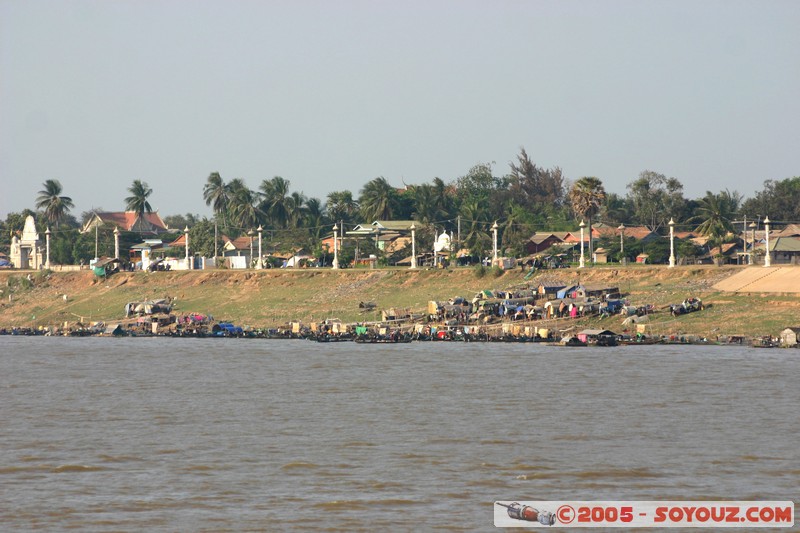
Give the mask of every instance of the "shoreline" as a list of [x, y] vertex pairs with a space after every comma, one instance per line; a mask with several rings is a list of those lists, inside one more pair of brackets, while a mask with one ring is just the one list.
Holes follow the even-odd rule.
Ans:
[[[630, 305], [648, 305], [654, 310], [644, 332], [651, 336], [689, 336], [712, 339], [725, 337], [776, 338], [784, 328], [800, 326], [800, 299], [793, 293], [727, 292], [714, 287], [751, 267], [686, 266], [669, 269], [660, 266], [622, 267], [615, 265], [582, 269], [543, 270], [524, 280], [526, 273], [516, 270], [478, 276], [472, 267], [441, 270], [378, 269], [333, 271], [329, 269], [155, 272], [117, 273], [107, 279], [96, 278], [91, 272], [0, 271], [0, 329], [23, 328], [67, 329], [80, 324], [125, 322], [124, 307], [130, 301], [168, 297], [175, 299], [174, 315], [195, 313], [214, 316], [216, 322], [229, 322], [251, 331], [286, 328], [293, 321], [308, 325], [330, 320], [345, 324], [382, 323], [382, 312], [424, 314], [430, 301], [446, 302], [454, 298], [472, 299], [477, 292], [511, 287], [528, 289], [555, 281], [590, 285], [615, 284]], [[559, 330], [604, 329], [623, 334], [620, 318], [613, 315], [606, 317], [579, 317], [556, 323]], [[673, 318], [667, 311], [668, 306], [692, 298], [701, 298], [708, 306], [702, 311]], [[551, 326], [541, 321], [514, 322], [507, 327]], [[472, 323], [457, 325], [503, 328], [502, 323], [480, 324]], [[24, 281], [29, 274], [33, 277], [29, 284]], [[635, 334], [635, 328], [629, 326], [628, 333]], [[369, 301], [369, 308], [359, 307]]]

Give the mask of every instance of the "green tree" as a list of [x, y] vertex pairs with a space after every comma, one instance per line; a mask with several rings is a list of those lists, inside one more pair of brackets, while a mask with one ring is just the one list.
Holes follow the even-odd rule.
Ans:
[[307, 211], [306, 208], [307, 199], [303, 193], [294, 191], [288, 198], [286, 203], [287, 209], [287, 226], [294, 229], [301, 227], [305, 224]]
[[487, 249], [492, 247], [492, 238], [489, 234], [489, 229], [492, 224], [489, 220], [489, 212], [484, 205], [480, 203], [475, 199], [469, 199], [464, 202], [461, 207], [462, 219], [462, 236], [465, 247], [469, 248], [471, 256], [483, 257]]
[[172, 215], [164, 217], [163, 220], [167, 227], [176, 230], [181, 230], [186, 227], [190, 227], [199, 222], [200, 218], [199, 215], [195, 215], [187, 212], [185, 215]]
[[258, 207], [258, 194], [247, 187], [243, 179], [238, 178], [232, 180], [229, 184], [229, 217], [233, 224], [236, 225], [238, 230], [245, 232], [258, 226], [260, 221], [264, 215], [263, 211]]
[[503, 184], [501, 179], [493, 176], [491, 164], [486, 163], [473, 166], [465, 176], [459, 177], [456, 181], [456, 188], [458, 197], [462, 202], [466, 200], [476, 200], [480, 202], [488, 202], [493, 193], [502, 187]]
[[146, 182], [142, 182], [141, 180], [134, 180], [131, 186], [127, 189], [131, 196], [125, 198], [126, 210], [134, 212], [137, 214], [140, 220], [144, 218], [144, 213], [152, 213], [152, 208], [148, 200], [149, 197], [153, 192]]
[[[73, 248], [74, 244], [79, 238], [81, 233], [76, 229], [63, 229], [53, 232], [51, 243], [51, 262], [54, 264], [65, 265], [76, 264], [73, 255]], [[93, 249], [92, 256], [93, 258]]]
[[414, 199], [414, 208], [412, 214], [413, 219], [426, 224], [438, 221], [446, 217], [447, 214], [442, 205], [439, 197], [437, 197], [437, 192], [434, 186], [427, 184], [412, 187]]
[[675, 178], [668, 178], [664, 175], [652, 171], [646, 170], [640, 173], [639, 178], [628, 184], [628, 194], [627, 198], [634, 211], [634, 220], [655, 232], [666, 224], [670, 218], [679, 216], [682, 212], [686, 203], [682, 193], [683, 187], [680, 181]]
[[198, 254], [204, 257], [213, 257], [215, 248], [214, 243], [214, 222], [204, 218], [190, 227], [189, 232], [189, 245], [191, 254]]
[[275, 176], [270, 180], [263, 180], [260, 186], [262, 198], [259, 208], [266, 216], [273, 227], [280, 228], [287, 228], [290, 224], [291, 211], [296, 207], [290, 195], [290, 181], [279, 176]]
[[774, 221], [782, 221], [793, 222], [800, 221], [800, 177], [793, 177], [781, 181], [773, 180], [765, 180], [763, 190], [758, 192], [755, 197], [744, 202], [741, 207], [742, 213], [753, 220], [767, 216]]
[[525, 254], [525, 244], [532, 234], [528, 229], [529, 225], [527, 220], [531, 213], [526, 208], [518, 204], [514, 201], [512, 201], [506, 205], [506, 215], [500, 225], [502, 231], [499, 235], [500, 245], [504, 255], [509, 253], [517, 258]]
[[621, 223], [627, 225], [633, 225], [633, 220], [631, 216], [633, 209], [630, 202], [626, 198], [614, 193], [608, 193], [601, 212], [602, 219], [611, 225], [617, 225]]
[[529, 211], [536, 213], [543, 210], [548, 211], [559, 208], [563, 205], [565, 198], [565, 191], [564, 180], [561, 169], [557, 167], [548, 171], [538, 167], [531, 160], [524, 148], [521, 148], [520, 153], [517, 157], [517, 163], [510, 163], [511, 174], [509, 180], [509, 188], [515, 201]]
[[579, 217], [586, 220], [587, 224], [589, 239], [589, 257], [593, 257], [592, 217], [599, 212], [606, 199], [606, 194], [601, 180], [595, 177], [582, 177], [573, 184], [569, 191], [568, 197], [574, 213]]
[[391, 220], [397, 193], [384, 177], [378, 177], [365, 184], [361, 192], [359, 199], [359, 204], [361, 208], [361, 214], [364, 220], [368, 222], [376, 220]]
[[307, 199], [305, 203], [305, 224], [309, 231], [309, 236], [317, 245], [322, 233], [327, 233], [328, 225], [324, 214], [324, 210], [320, 199], [312, 197]]
[[229, 188], [224, 182], [222, 178], [218, 172], [213, 172], [208, 177], [203, 190], [203, 197], [207, 206], [211, 206], [216, 217], [221, 217], [224, 225], [225, 223], [225, 214], [228, 208], [230, 192]]
[[334, 223], [345, 225], [349, 225], [355, 223], [359, 214], [359, 207], [357, 202], [353, 199], [352, 192], [347, 190], [335, 191], [328, 194], [325, 209], [328, 219]]
[[46, 220], [58, 228], [61, 221], [65, 218], [69, 211], [74, 205], [70, 197], [61, 195], [62, 191], [62, 186], [58, 180], [49, 179], [44, 182], [43, 186], [43, 190], [39, 191], [36, 203], [36, 207], [42, 210]]
[[714, 194], [709, 191], [706, 192], [706, 196], [700, 200], [692, 221], [700, 223], [695, 230], [701, 235], [708, 237], [709, 249], [721, 245], [728, 234], [734, 232], [733, 220], [741, 202], [741, 194], [726, 190], [718, 194]]

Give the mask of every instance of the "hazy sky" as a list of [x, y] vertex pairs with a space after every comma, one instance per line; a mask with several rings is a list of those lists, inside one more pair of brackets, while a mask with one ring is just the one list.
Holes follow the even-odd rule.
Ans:
[[479, 163], [493, 163], [494, 175], [503, 176], [522, 146], [540, 167], [561, 167], [568, 179], [598, 176], [608, 191], [625, 195], [626, 185], [647, 169], [680, 179], [689, 198], [730, 188], [751, 197], [767, 180], [800, 176], [800, 1], [559, 1], [143, 0], [0, 0], [0, 217], [33, 205], [45, 179], [58, 179], [75, 203], [74, 216], [91, 208], [122, 211], [131, 181], [139, 178], [152, 186], [151, 204], [163, 214], [211, 214], [201, 195], [208, 173], [218, 170], [226, 181], [242, 177], [252, 189], [276, 174], [290, 180], [292, 189], [323, 200], [333, 190], [350, 189], [356, 197], [365, 182], [382, 175], [395, 186], [430, 182], [435, 176], [451, 182]]

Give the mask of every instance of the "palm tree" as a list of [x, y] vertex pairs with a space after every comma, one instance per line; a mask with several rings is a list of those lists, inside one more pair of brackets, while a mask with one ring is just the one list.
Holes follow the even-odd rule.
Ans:
[[312, 197], [312, 198], [307, 199], [304, 207], [305, 221], [311, 235], [314, 239], [315, 242], [319, 240], [319, 237], [322, 233], [323, 227], [325, 224], [323, 208], [320, 199]]
[[599, 212], [601, 207], [605, 201], [606, 195], [602, 182], [597, 177], [582, 177], [573, 185], [568, 194], [569, 201], [575, 214], [587, 220], [589, 237], [589, 257], [593, 257], [592, 221], [592, 217]]
[[465, 246], [470, 249], [471, 256], [477, 255], [482, 257], [484, 252], [491, 241], [488, 231], [490, 226], [489, 213], [485, 206], [476, 198], [465, 200], [460, 209], [463, 218], [464, 228], [463, 226], [464, 234], [463, 241]]
[[700, 234], [709, 238], [709, 246], [720, 246], [720, 251], [725, 236], [735, 231], [732, 221], [741, 202], [741, 194], [726, 190], [716, 195], [707, 190], [705, 197], [699, 200], [698, 205], [695, 211], [696, 215], [690, 220], [701, 222], [695, 230]]
[[132, 195], [125, 198], [126, 206], [126, 210], [135, 212], [138, 216], [140, 228], [145, 215], [143, 214], [152, 212], [152, 208], [147, 199], [154, 192], [149, 188], [148, 184], [139, 180], [135, 180], [127, 191]]
[[61, 196], [62, 190], [62, 186], [58, 180], [49, 179], [44, 182], [43, 186], [43, 190], [39, 191], [36, 206], [38, 209], [42, 209], [45, 217], [49, 222], [54, 223], [58, 227], [60, 221], [64, 219], [69, 211], [74, 205], [71, 198], [66, 196]]
[[436, 192], [433, 186], [426, 184], [413, 187], [414, 199], [414, 219], [427, 224], [433, 222], [445, 217], [446, 213], [437, 200]]
[[347, 190], [335, 191], [328, 194], [326, 204], [326, 209], [329, 219], [337, 223], [350, 223], [354, 222], [358, 213], [359, 209], [358, 203], [353, 199], [351, 191]]
[[363, 218], [367, 221], [380, 220], [391, 220], [393, 211], [396, 193], [395, 189], [381, 176], [370, 181], [363, 187], [359, 201]]
[[229, 197], [228, 208], [232, 222], [240, 228], [245, 230], [254, 228], [263, 216], [263, 212], [258, 208], [257, 203], [259, 198], [257, 193], [249, 189], [242, 179], [238, 178], [231, 181], [228, 185], [228, 191]]
[[219, 173], [213, 172], [208, 177], [203, 190], [203, 195], [206, 205], [211, 205], [215, 216], [222, 216], [224, 225], [224, 216], [228, 206], [229, 200], [229, 192], [228, 188], [222, 179]]
[[287, 199], [286, 205], [287, 213], [287, 227], [296, 228], [303, 224], [306, 214], [306, 206], [307, 198], [300, 192], [293, 192]]
[[287, 227], [289, 223], [289, 214], [291, 207], [290, 205], [289, 192], [290, 181], [278, 176], [276, 176], [270, 180], [263, 180], [260, 187], [263, 196], [263, 200], [258, 207], [269, 219], [272, 224], [277, 227]]

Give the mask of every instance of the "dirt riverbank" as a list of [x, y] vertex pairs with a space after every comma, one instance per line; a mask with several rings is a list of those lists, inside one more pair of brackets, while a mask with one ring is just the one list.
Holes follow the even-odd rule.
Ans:
[[[379, 320], [381, 310], [394, 307], [423, 313], [429, 300], [445, 300], [457, 296], [472, 298], [477, 291], [537, 285], [543, 281], [579, 282], [589, 285], [616, 285], [632, 305], [652, 304], [657, 311], [651, 318], [651, 333], [667, 334], [775, 336], [786, 327], [800, 325], [800, 297], [788, 292], [722, 292], [715, 285], [743, 271], [743, 267], [688, 266], [673, 268], [639, 265], [626, 267], [600, 267], [543, 271], [525, 281], [523, 272], [514, 269], [496, 277], [489, 271], [480, 278], [474, 268], [435, 270], [384, 269], [372, 270], [296, 270], [155, 272], [117, 273], [107, 279], [97, 279], [91, 271], [67, 272], [0, 271], [0, 327], [29, 327], [62, 325], [66, 322], [119, 321], [123, 316], [126, 302], [167, 297], [177, 298], [175, 312], [210, 314], [217, 320], [228, 320], [244, 326], [275, 327], [292, 320], [312, 321], [335, 317], [347, 322]], [[700, 297], [706, 305], [705, 310], [675, 318], [663, 309], [670, 304], [679, 303], [689, 297]], [[599, 327], [621, 332], [620, 317], [573, 320], [566, 327]], [[374, 302], [376, 308], [366, 311], [359, 307], [359, 302]]]

